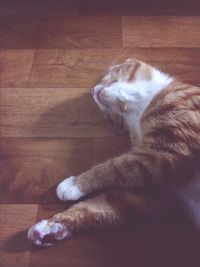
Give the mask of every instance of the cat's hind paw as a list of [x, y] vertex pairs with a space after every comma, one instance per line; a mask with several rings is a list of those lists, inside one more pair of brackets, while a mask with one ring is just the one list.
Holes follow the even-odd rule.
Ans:
[[72, 176], [68, 178], [67, 178], [64, 180], [58, 185], [56, 190], [57, 196], [60, 200], [64, 201], [71, 200], [77, 200], [83, 196], [84, 196], [84, 194], [75, 183], [75, 181], [76, 177]]
[[65, 225], [61, 223], [57, 222], [50, 222], [47, 220], [43, 220], [30, 227], [27, 234], [27, 236], [28, 238], [31, 243], [38, 246], [48, 246], [52, 245], [57, 241], [62, 240], [67, 237], [70, 237], [71, 235], [69, 231]]

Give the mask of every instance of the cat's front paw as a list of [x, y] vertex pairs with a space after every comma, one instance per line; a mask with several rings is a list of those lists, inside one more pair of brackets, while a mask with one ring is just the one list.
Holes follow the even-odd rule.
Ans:
[[31, 227], [28, 231], [27, 236], [30, 242], [36, 245], [41, 246], [49, 246], [54, 244], [55, 242], [71, 236], [70, 232], [64, 224], [58, 222], [54, 222], [46, 220], [42, 220]]
[[58, 186], [56, 190], [57, 196], [60, 200], [64, 201], [69, 200], [77, 200], [83, 196], [84, 196], [83, 192], [81, 192], [80, 188], [76, 185], [75, 181], [76, 177], [72, 176], [68, 178], [67, 178], [61, 182]]

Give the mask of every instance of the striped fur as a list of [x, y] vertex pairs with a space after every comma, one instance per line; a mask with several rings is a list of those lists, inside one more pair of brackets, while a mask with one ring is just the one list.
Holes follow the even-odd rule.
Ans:
[[[122, 133], [129, 132], [132, 143], [132, 148], [130, 152], [95, 166], [76, 177], [71, 177], [58, 186], [58, 197], [62, 200], [76, 200], [80, 197], [96, 191], [110, 191], [99, 196], [76, 204], [66, 211], [56, 215], [52, 218], [36, 225], [29, 229], [28, 238], [35, 244], [43, 245], [48, 244], [44, 237], [52, 236], [54, 241], [69, 237], [82, 230], [94, 227], [98, 228], [126, 224], [132, 221], [162, 217], [181, 207], [193, 218], [196, 225], [200, 227], [200, 178], [199, 174], [200, 154], [200, 88], [186, 84], [174, 79], [145, 63], [134, 59], [129, 59], [125, 63], [111, 67], [105, 74], [101, 81], [93, 90], [93, 97], [97, 104], [115, 129]], [[44, 224], [46, 227], [44, 232]]]

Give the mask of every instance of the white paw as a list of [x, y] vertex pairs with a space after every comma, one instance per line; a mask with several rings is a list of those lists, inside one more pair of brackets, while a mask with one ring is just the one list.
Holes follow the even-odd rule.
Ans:
[[67, 178], [61, 182], [58, 186], [56, 190], [57, 194], [57, 197], [61, 200], [77, 200], [83, 196], [84, 196], [83, 192], [79, 189], [77, 185], [75, 185], [75, 181], [76, 177], [72, 176], [68, 178]]
[[56, 222], [48, 222], [48, 220], [43, 220], [41, 221], [29, 228], [27, 235], [28, 239], [34, 244], [40, 246], [48, 246], [52, 245], [56, 241], [64, 239], [66, 237], [70, 237], [71, 235], [67, 228], [64, 224]]

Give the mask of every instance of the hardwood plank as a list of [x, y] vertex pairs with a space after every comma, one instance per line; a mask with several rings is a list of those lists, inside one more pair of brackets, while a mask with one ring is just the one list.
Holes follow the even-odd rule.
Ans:
[[20, 205], [14, 204], [10, 205], [6, 204], [0, 204], [0, 241], [1, 245], [0, 254], [1, 261], [0, 266], [3, 267], [29, 267], [29, 265], [31, 254], [31, 247], [30, 243], [26, 240], [26, 234], [27, 228], [31, 225], [35, 223], [37, 215], [38, 209], [38, 205]]
[[66, 177], [73, 175], [77, 175], [92, 166], [92, 141], [89, 139], [65, 139], [17, 138], [3, 138], [1, 141], [1, 158], [0, 167], [1, 173], [0, 186], [1, 190], [0, 195], [0, 203], [56, 203], [58, 202], [55, 191], [57, 184]]
[[183, 16], [179, 17], [175, 16], [144, 16], [146, 17], [138, 16], [123, 16], [122, 19], [123, 46], [126, 47], [183, 47], [192, 48], [196, 47], [200, 47], [200, 35], [198, 34], [198, 30], [200, 26], [200, 16]]
[[58, 16], [51, 17], [42, 15], [35, 19], [34, 17], [24, 16], [0, 17], [0, 23], [2, 26], [0, 30], [0, 48], [73, 48], [98, 48], [117, 47], [121, 47], [122, 43], [121, 28], [121, 18], [119, 17], [106, 16], [94, 17], [88, 17]]
[[[0, 87], [36, 87], [47, 88], [59, 87], [64, 88], [71, 87], [93, 87], [98, 81], [109, 65], [115, 62], [122, 62], [125, 58], [134, 57], [146, 61], [159, 67], [164, 71], [166, 71], [176, 76], [186, 82], [191, 82], [197, 85], [200, 85], [199, 78], [199, 65], [200, 51], [199, 49], [161, 48], [154, 49], [150, 48], [151, 49], [70, 49], [66, 50], [60, 49], [48, 49], [36, 50], [33, 58], [34, 50], [1, 50], [0, 54], [1, 58]], [[32, 59], [33, 59], [33, 66], [30, 76], [30, 72]]]
[[[15, 16], [27, 16], [36, 18], [39, 16], [43, 15], [48, 16], [60, 16], [65, 15], [70, 16], [74, 16], [78, 14], [78, 1], [76, 0], [55, 0], [41, 1], [37, 0], [31, 1], [22, 0], [18, 1], [12, 0], [1, 0], [1, 4], [0, 15], [2, 17]], [[12, 19], [11, 17], [9, 18]]]
[[200, 15], [200, 2], [197, 0], [185, 1], [181, 0], [175, 0], [161, 1], [153, 0], [149, 1], [143, 0], [97, 0], [93, 1], [89, 0], [85, 0], [80, 2], [79, 7], [79, 14], [82, 15], [88, 15], [86, 16], [93, 15], [91, 16], [98, 15], [121, 15], [125, 16], [130, 15], [160, 15], [174, 15], [178, 16], [183, 15]]
[[[46, 249], [34, 249], [32, 253], [30, 267], [51, 267], [55, 266], [78, 267], [88, 267], [92, 266], [99, 267], [119, 267], [124, 266], [128, 267], [135, 266], [181, 266], [185, 267], [192, 266], [198, 267], [200, 262], [199, 248], [200, 240], [198, 234], [186, 224], [180, 221], [178, 222], [168, 222], [157, 224], [142, 224], [123, 229], [117, 229], [90, 231], [81, 234], [69, 240], [64, 241]], [[55, 213], [62, 211], [65, 207], [58, 205], [40, 205], [38, 216], [38, 220], [51, 217]]]
[[10, 50], [0, 50], [0, 87], [4, 86], [5, 87], [13, 87], [20, 86], [24, 87], [28, 86], [31, 70], [33, 60], [34, 50], [18, 50], [12, 49]]
[[112, 51], [116, 56], [116, 51], [111, 50], [93, 49], [72, 49], [64, 50], [58, 49], [56, 50], [36, 50], [36, 51], [33, 63], [33, 67], [30, 79], [30, 86], [33, 87], [37, 84], [37, 87], [52, 87], [54, 84], [54, 87], [92, 87], [98, 80], [102, 74], [109, 65], [113, 59]]
[[94, 138], [93, 143], [93, 164], [96, 164], [104, 161], [112, 157], [118, 156], [123, 153], [125, 153], [131, 150], [131, 144], [128, 136], [124, 137], [106, 138]]
[[4, 50], [0, 50], [0, 54], [1, 64], [10, 65], [8, 64], [12, 65], [19, 64], [23, 64], [23, 66], [26, 62], [28, 66], [32, 64], [34, 53], [35, 50], [33, 49], [2, 49]]
[[[112, 50], [86, 49], [73, 49], [71, 50], [37, 50], [35, 54], [32, 71], [30, 79], [30, 86], [34, 87], [36, 84], [38, 88], [39, 87], [52, 87], [53, 85], [57, 87], [64, 87], [68, 86], [73, 87], [92, 87], [98, 80], [102, 74], [102, 73], [109, 65], [113, 59]], [[115, 50], [113, 54], [116, 54]]]
[[110, 128], [101, 114], [97, 106], [94, 102], [90, 94], [90, 89], [86, 89], [82, 88], [78, 89], [62, 88], [64, 89], [47, 88], [42, 90], [39, 88], [7, 88], [6, 91], [3, 87], [0, 91], [1, 95], [0, 104], [1, 108], [0, 119], [0, 125], [1, 137], [85, 137], [108, 136], [113, 136]]
[[156, 66], [169, 73], [176, 76], [186, 82], [191, 82], [197, 85], [200, 85], [199, 76], [200, 72], [199, 67], [200, 49], [158, 48], [156, 49], [151, 48], [147, 49], [92, 49], [52, 50], [36, 50], [33, 65], [29, 86], [34, 87], [80, 87], [93, 87], [99, 80], [106, 69], [113, 63], [117, 63], [122, 62], [126, 58], [134, 57], [145, 61]]

